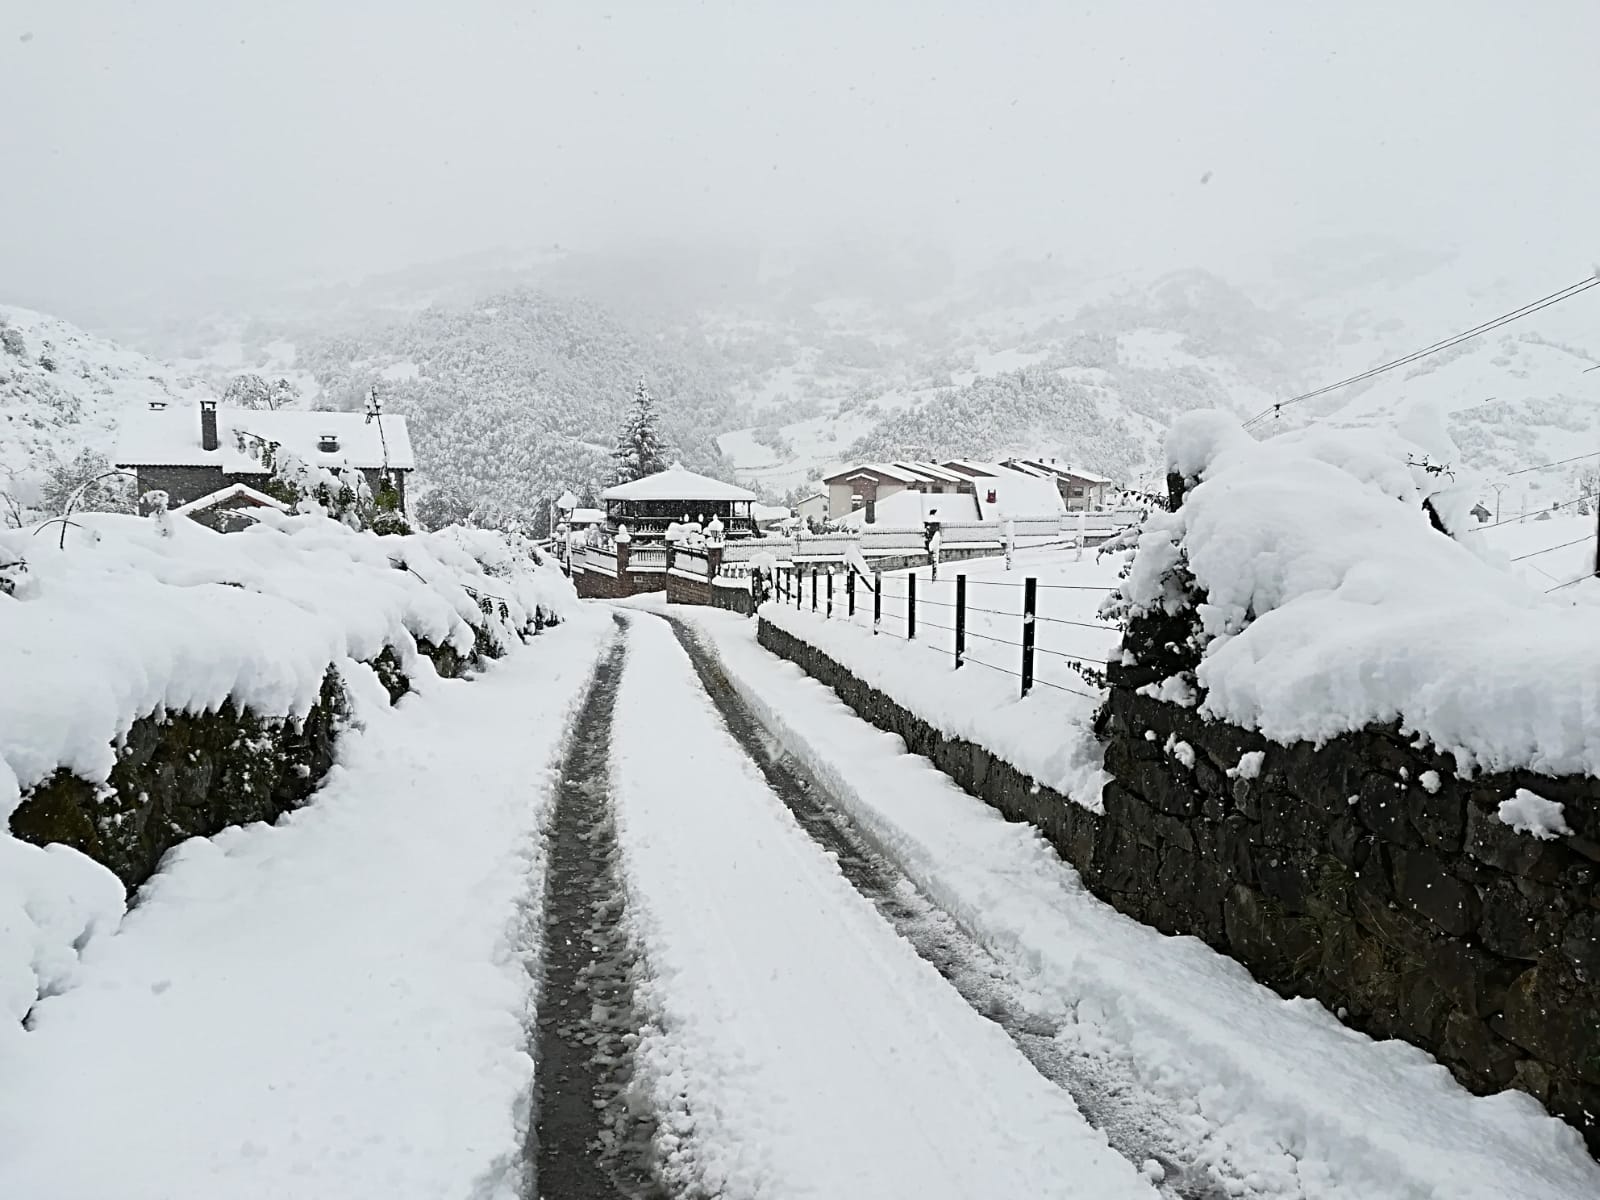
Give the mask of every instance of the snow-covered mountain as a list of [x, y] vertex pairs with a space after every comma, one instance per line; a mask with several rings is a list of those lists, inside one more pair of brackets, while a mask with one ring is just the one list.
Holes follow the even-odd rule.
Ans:
[[[1572, 281], [1529, 268], [1506, 278], [1488, 253], [1419, 250], [1375, 239], [1345, 239], [1221, 274], [1206, 270], [1102, 271], [1049, 258], [1012, 258], [962, 272], [936, 254], [895, 246], [779, 260], [754, 254], [532, 255], [429, 265], [361, 284], [326, 286], [142, 330], [140, 344], [164, 348], [183, 369], [169, 369], [112, 346], [88, 356], [87, 372], [60, 397], [45, 386], [79, 374], [71, 347], [107, 344], [30, 313], [13, 317], [30, 349], [21, 359], [0, 359], [9, 410], [25, 385], [33, 425], [49, 424], [56, 442], [104, 445], [116, 403], [101, 376], [174, 389], [224, 385], [240, 369], [289, 378], [309, 404], [350, 407], [375, 383], [416, 427], [420, 484], [433, 484], [452, 515], [533, 512], [557, 492], [603, 484], [614, 428], [639, 373], [660, 397], [666, 428], [686, 464], [780, 496], [849, 461], [878, 457], [1048, 455], [1133, 483], [1152, 483], [1160, 438], [1175, 414], [1206, 405], [1247, 415], [1434, 342]], [[1419, 401], [1440, 409], [1466, 468], [1492, 476], [1600, 449], [1597, 371], [1599, 290], [1409, 367], [1286, 409], [1267, 425], [1396, 423]], [[1572, 489], [1570, 468], [1514, 476], [1504, 501], [1536, 508]], [[44, 434], [0, 446], [0, 466], [30, 455]], [[43, 341], [59, 344], [57, 373], [37, 367]]]
[[86, 454], [85, 463], [112, 453], [119, 421], [128, 412], [145, 408], [152, 401], [182, 403], [217, 394], [207, 381], [55, 318], [25, 309], [0, 305], [0, 494], [0, 525], [12, 511], [6, 497], [29, 509], [48, 497], [54, 478], [73, 474], [73, 461]]
[[[743, 480], [781, 492], [861, 457], [982, 456], [1022, 451], [1051, 455], [1130, 481], [1150, 472], [1161, 433], [1177, 412], [1217, 405], [1250, 417], [1299, 392], [1360, 372], [1508, 311], [1572, 279], [1494, 278], [1471, 256], [1421, 252], [1374, 241], [1346, 241], [1280, 260], [1234, 283], [1208, 271], [1098, 275], [1045, 264], [1005, 264], [910, 302], [831, 297], [771, 306], [759, 316], [733, 310], [707, 314], [708, 335], [745, 370], [741, 390], [754, 422], [719, 439]], [[1286, 410], [1269, 426], [1288, 428], [1313, 420], [1335, 424], [1394, 424], [1419, 401], [1441, 409], [1467, 467], [1491, 475], [1600, 449], [1599, 376], [1582, 373], [1600, 359], [1600, 339], [1592, 335], [1600, 297], [1599, 290], [1397, 371]], [[1515, 486], [1555, 494], [1564, 478], [1533, 472]]]

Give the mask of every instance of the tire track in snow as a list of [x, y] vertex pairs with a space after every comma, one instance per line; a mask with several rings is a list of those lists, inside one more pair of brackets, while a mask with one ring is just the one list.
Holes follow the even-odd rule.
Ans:
[[618, 866], [609, 767], [613, 714], [626, 651], [627, 621], [618, 614], [615, 643], [598, 667], [564, 752], [548, 835], [549, 851], [544, 909], [542, 978], [537, 1011], [535, 1106], [527, 1153], [535, 1173], [534, 1197], [565, 1200], [659, 1200], [668, 1194], [655, 1180], [652, 1140], [656, 1123], [649, 1111], [630, 1103], [632, 1053], [639, 1025], [633, 1004], [633, 981], [640, 964], [625, 923], [625, 902]]
[[1068, 1092], [1087, 1121], [1104, 1131], [1112, 1148], [1137, 1165], [1160, 1164], [1158, 1190], [1173, 1200], [1223, 1200], [1248, 1194], [1237, 1179], [1224, 1180], [1196, 1161], [1169, 1132], [1182, 1119], [1161, 1099], [1150, 1094], [1109, 1059], [1075, 1051], [1056, 1038], [1061, 1023], [1034, 1010], [1031, 993], [1008, 978], [1005, 968], [948, 915], [925, 897], [898, 867], [866, 839], [801, 762], [788, 753], [757, 719], [724, 674], [714, 652], [681, 620], [668, 616], [668, 621], [728, 730], [810, 837], [835, 859], [846, 878], [976, 1012], [1001, 1026], [1040, 1074]]

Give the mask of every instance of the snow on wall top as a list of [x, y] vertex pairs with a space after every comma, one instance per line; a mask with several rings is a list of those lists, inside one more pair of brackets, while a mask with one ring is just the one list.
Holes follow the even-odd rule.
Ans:
[[[413, 470], [415, 463], [405, 417], [388, 415], [370, 423], [362, 413], [350, 412], [222, 408], [218, 410], [219, 448], [209, 452], [202, 447], [199, 409], [185, 405], [158, 411], [137, 412], [123, 419], [115, 460], [118, 466], [215, 466], [230, 474], [267, 473], [249, 436], [241, 447], [241, 434], [279, 443], [313, 466], [372, 468], [387, 466], [399, 470]], [[339, 449], [325, 452], [318, 449], [318, 442], [327, 433], [336, 436]]]
[[757, 499], [754, 493], [734, 485], [693, 472], [677, 464], [667, 470], [627, 483], [608, 488], [601, 494], [604, 500], [680, 500], [753, 501]]
[[[1167, 441], [1168, 466], [1190, 483], [1178, 512], [1156, 514], [1146, 522], [1123, 593], [1136, 611], [1177, 610], [1182, 602], [1174, 570], [1183, 559], [1207, 597], [1197, 610], [1202, 656], [1194, 677], [1205, 690], [1201, 714], [1256, 728], [1276, 742], [1320, 741], [1370, 725], [1394, 721], [1455, 756], [1464, 769], [1531, 769], [1554, 774], [1600, 774], [1600, 729], [1591, 718], [1600, 707], [1600, 641], [1585, 585], [1548, 596], [1481, 555], [1468, 532], [1453, 540], [1432, 528], [1421, 501], [1439, 482], [1408, 463], [1418, 449], [1401, 438], [1372, 431], [1304, 431], [1257, 443], [1225, 413], [1189, 413], [1174, 424]], [[1456, 528], [1462, 487], [1433, 496], [1448, 527]]]
[[[478, 625], [502, 645], [510, 645], [537, 605], [558, 613], [576, 603], [575, 592], [551, 564], [524, 572], [499, 534], [471, 529], [386, 537], [357, 532], [321, 516], [284, 516], [264, 507], [258, 525], [226, 535], [189, 521], [161, 522], [126, 516], [85, 513], [61, 550], [53, 536], [33, 537], [25, 531], [0, 531], [0, 565], [15, 594], [0, 593], [0, 681], [22, 681], [25, 686], [0, 686], [0, 830], [22, 793], [61, 767], [95, 783], [106, 778], [115, 762], [114, 742], [139, 718], [157, 711], [211, 712], [228, 699], [262, 717], [301, 717], [314, 704], [327, 667], [352, 659], [366, 662], [392, 646], [409, 672], [417, 661], [417, 638], [470, 653]], [[484, 615], [468, 588], [506, 602], [506, 618]]]

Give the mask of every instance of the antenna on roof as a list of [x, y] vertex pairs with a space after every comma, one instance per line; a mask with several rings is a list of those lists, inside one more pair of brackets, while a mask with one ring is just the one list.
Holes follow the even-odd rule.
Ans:
[[365, 410], [364, 424], [376, 421], [380, 438], [383, 459], [382, 476], [387, 481], [390, 476], [390, 471], [386, 440], [382, 424], [382, 403], [375, 383], [369, 389]]

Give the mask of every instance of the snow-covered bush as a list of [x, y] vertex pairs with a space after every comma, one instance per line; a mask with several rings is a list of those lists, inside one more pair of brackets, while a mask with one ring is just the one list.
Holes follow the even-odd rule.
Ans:
[[[1392, 723], [1455, 755], [1463, 770], [1526, 768], [1551, 774], [1600, 774], [1600, 745], [1586, 716], [1600, 707], [1600, 642], [1582, 587], [1546, 596], [1479, 550], [1470, 529], [1470, 490], [1422, 467], [1423, 448], [1389, 433], [1311, 429], [1257, 443], [1228, 415], [1209, 411], [1176, 421], [1166, 443], [1169, 468], [1186, 482], [1181, 507], [1149, 517], [1118, 599], [1128, 623], [1123, 668], [1147, 677], [1153, 695], [1198, 706], [1201, 714], [1259, 730], [1274, 740], [1322, 742], [1341, 733]], [[1453, 538], [1435, 529], [1421, 505], [1430, 499]]]
[[[128, 515], [85, 514], [60, 549], [54, 537], [31, 537], [28, 531], [0, 531], [0, 832], [27, 793], [62, 770], [94, 786], [106, 783], [118, 761], [118, 745], [138, 720], [159, 714], [215, 714], [227, 704], [266, 720], [300, 721], [319, 700], [330, 669], [368, 695], [376, 685], [369, 664], [387, 660], [414, 681], [432, 673], [426, 650], [439, 647], [461, 661], [499, 652], [577, 603], [570, 584], [552, 564], [535, 562], [495, 534], [475, 530], [387, 537], [356, 531], [317, 515], [285, 516], [269, 511], [257, 525], [225, 535], [184, 519], [164, 523]], [[41, 851], [0, 833], [0, 1038], [43, 991], [62, 985], [86, 935], [115, 921], [121, 910], [122, 886], [107, 869], [64, 847]]]

